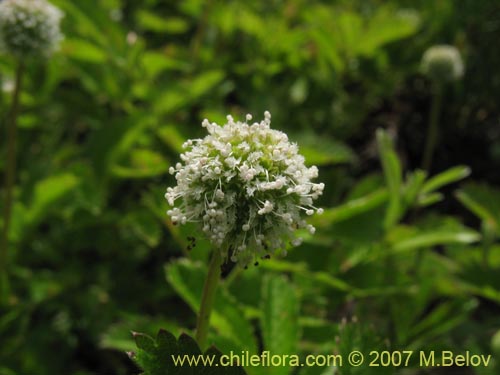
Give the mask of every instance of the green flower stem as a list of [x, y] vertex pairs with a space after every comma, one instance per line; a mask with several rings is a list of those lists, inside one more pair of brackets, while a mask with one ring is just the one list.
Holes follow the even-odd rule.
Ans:
[[21, 89], [22, 78], [24, 71], [24, 63], [20, 61], [16, 70], [15, 85], [14, 89], [11, 109], [6, 128], [7, 134], [6, 138], [7, 142], [7, 151], [5, 169], [5, 199], [3, 215], [3, 227], [0, 242], [0, 305], [5, 303], [8, 297], [9, 292], [8, 273], [8, 254], [9, 238], [8, 238], [10, 226], [13, 197], [13, 191], [15, 183], [16, 173], [16, 159], [17, 137], [17, 119], [19, 112], [19, 101]]
[[442, 105], [443, 89], [443, 85], [439, 83], [434, 83], [433, 95], [430, 114], [427, 136], [425, 148], [422, 163], [422, 167], [425, 171], [429, 171], [432, 165], [432, 160], [435, 148], [437, 143], [438, 137], [438, 123]]
[[205, 280], [200, 309], [197, 322], [196, 335], [196, 339], [201, 349], [204, 350], [206, 345], [211, 313], [221, 272], [220, 268], [222, 264], [222, 258], [221, 253], [217, 248], [213, 252], [211, 261], [209, 267], [207, 276]]

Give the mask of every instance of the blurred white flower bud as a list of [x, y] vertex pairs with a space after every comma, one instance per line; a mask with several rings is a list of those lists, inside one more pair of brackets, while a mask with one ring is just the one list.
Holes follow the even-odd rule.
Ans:
[[427, 49], [422, 58], [421, 69], [424, 74], [437, 83], [445, 83], [460, 79], [464, 73], [464, 64], [459, 51], [454, 46], [448, 45], [436, 45]]
[[62, 38], [60, 27], [60, 21], [63, 15], [60, 10], [45, 0], [4, 0], [0, 2], [0, 49], [5, 52], [9, 53], [18, 58], [31, 58], [48, 57], [57, 49]]

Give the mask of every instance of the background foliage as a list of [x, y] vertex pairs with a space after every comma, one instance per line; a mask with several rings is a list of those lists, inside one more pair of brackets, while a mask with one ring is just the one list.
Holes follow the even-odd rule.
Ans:
[[[354, 1], [269, 1], [51, 0], [65, 12], [63, 29], [66, 36], [59, 53], [47, 63], [31, 63], [24, 81], [20, 122], [19, 173], [11, 234], [10, 260], [13, 295], [0, 316], [0, 375], [52, 374], [131, 374], [140, 372], [124, 352], [135, 347], [131, 329], [154, 335], [162, 327], [177, 336], [194, 328], [209, 247], [200, 237], [196, 249], [186, 251], [193, 228], [175, 228], [167, 220], [164, 190], [175, 181], [166, 171], [177, 159], [184, 139], [203, 136], [202, 118], [223, 122], [227, 112], [240, 118], [250, 111], [257, 119], [268, 109], [273, 115], [273, 127], [286, 132], [298, 143], [309, 164], [317, 164], [326, 187], [322, 205], [327, 212], [314, 220], [319, 231], [283, 260], [269, 260], [247, 270], [229, 270], [217, 297], [210, 339], [221, 352], [268, 349], [275, 353], [346, 353], [353, 349], [448, 350], [500, 355], [500, 197], [499, 54], [496, 46], [500, 29], [500, 8], [495, 0], [432, 1], [428, 0]], [[424, 50], [435, 43], [456, 44], [465, 58], [465, 79], [447, 88], [440, 126], [441, 137], [432, 171], [419, 171], [430, 101], [430, 84], [417, 70]], [[2, 123], [9, 105], [15, 62], [0, 56], [0, 103]], [[249, 374], [334, 374], [333, 369], [315, 368], [246, 369]], [[399, 373], [395, 369], [341, 368], [341, 374]], [[498, 374], [498, 359], [490, 367], [464, 370], [463, 374]], [[435, 369], [413, 369], [404, 373], [442, 373]]]

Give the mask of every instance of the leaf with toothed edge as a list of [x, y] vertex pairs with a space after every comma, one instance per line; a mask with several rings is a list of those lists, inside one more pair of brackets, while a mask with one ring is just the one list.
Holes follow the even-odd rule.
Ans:
[[[134, 339], [138, 348], [136, 352], [128, 352], [128, 354], [141, 368], [144, 372], [140, 375], [247, 375], [242, 367], [236, 366], [222, 366], [220, 362], [221, 352], [213, 346], [208, 349], [203, 355], [195, 340], [187, 334], [181, 334], [177, 340], [169, 331], [160, 330], [155, 339], [145, 334], [133, 332]], [[180, 365], [182, 360], [185, 365]], [[189, 357], [191, 364], [187, 361]]]
[[147, 335], [141, 333], [133, 332], [132, 333], [132, 334], [136, 343], [137, 347], [149, 353], [153, 353], [155, 348], [155, 343], [154, 339]]

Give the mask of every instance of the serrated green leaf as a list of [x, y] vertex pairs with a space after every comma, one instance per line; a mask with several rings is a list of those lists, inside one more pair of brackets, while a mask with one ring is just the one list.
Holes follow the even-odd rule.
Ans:
[[157, 336], [156, 340], [158, 345], [161, 350], [171, 350], [176, 344], [176, 339], [174, 335], [170, 332], [166, 330], [162, 329], [160, 329], [157, 335]]
[[195, 355], [197, 354], [201, 354], [201, 351], [196, 342], [193, 338], [185, 333], [183, 333], [179, 336], [178, 341], [178, 343], [179, 347], [183, 348], [183, 349], [182, 353], [186, 353]]
[[176, 324], [161, 318], [144, 315], [124, 313], [122, 320], [112, 325], [101, 335], [99, 345], [100, 348], [124, 351], [130, 350], [130, 349], [134, 344], [134, 339], [130, 334], [131, 331], [139, 330], [145, 332], [155, 332], [162, 328], [166, 328], [175, 334], [180, 334], [180, 329]]
[[138, 348], [145, 351], [150, 354], [154, 353], [156, 347], [155, 342], [153, 338], [145, 334], [134, 332], [133, 331], [133, 336], [136, 344]]
[[143, 369], [145, 375], [242, 375], [246, 375], [245, 371], [241, 367], [236, 365], [228, 366], [223, 366], [226, 362], [221, 362], [222, 353], [217, 348], [213, 347], [209, 348], [203, 355], [194, 339], [187, 334], [183, 334], [177, 339], [169, 332], [164, 330], [160, 330], [155, 340], [146, 335], [138, 333], [134, 334], [136, 341], [140, 338], [137, 344], [138, 350], [131, 354], [132, 359]]

